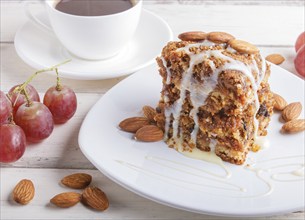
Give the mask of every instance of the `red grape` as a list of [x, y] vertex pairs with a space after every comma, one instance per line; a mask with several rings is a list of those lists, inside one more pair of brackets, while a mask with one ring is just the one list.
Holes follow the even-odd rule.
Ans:
[[33, 101], [29, 106], [27, 103], [22, 104], [18, 109], [14, 118], [17, 125], [18, 125], [24, 130], [27, 140], [31, 142], [37, 142], [41, 141], [46, 138], [49, 137], [53, 130], [54, 126], [52, 115], [48, 108], [43, 104], [39, 102], [38, 102]]
[[295, 51], [298, 52], [301, 47], [305, 44], [305, 32], [302, 32], [298, 37], [295, 44]]
[[49, 88], [45, 94], [43, 102], [49, 109], [51, 112], [53, 116], [54, 122], [57, 124], [65, 123], [67, 121], [73, 116], [76, 111], [77, 105], [77, 99], [75, 94], [73, 90], [66, 86], [61, 86], [58, 90], [56, 86], [52, 86], [54, 87]]
[[[16, 87], [20, 86], [22, 85], [16, 85], [9, 90], [8, 95], [13, 105], [13, 108], [14, 116], [17, 111], [20, 105], [21, 105], [24, 103], [26, 103], [26, 99], [25, 95], [21, 93], [15, 92], [14, 91]], [[30, 100], [40, 102], [40, 98], [38, 93], [37, 91], [32, 85], [28, 84], [25, 88], [25, 90], [26, 90]]]
[[9, 123], [9, 120], [11, 116], [12, 112], [12, 107], [11, 103], [7, 97], [4, 92], [0, 91], [0, 125]]
[[21, 158], [25, 151], [26, 145], [26, 138], [24, 132], [18, 125], [10, 124], [4, 124], [0, 126], [0, 162], [5, 163], [15, 162], [16, 161], [20, 158]]
[[299, 50], [296, 56], [294, 61], [295, 67], [298, 73], [303, 77], [305, 77], [305, 43]]

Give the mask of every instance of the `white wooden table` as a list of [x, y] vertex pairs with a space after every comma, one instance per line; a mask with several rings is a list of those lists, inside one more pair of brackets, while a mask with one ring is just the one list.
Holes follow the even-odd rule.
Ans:
[[[121, 187], [107, 178], [98, 171], [94, 167], [83, 155], [79, 148], [77, 141], [78, 133], [83, 119], [93, 104], [114, 85], [126, 77], [112, 79], [96, 81], [80, 81], [68, 79], [63, 79], [63, 83], [72, 87], [77, 94], [78, 102], [78, 108], [76, 114], [68, 123], [55, 127], [51, 137], [41, 143], [28, 146], [24, 156], [18, 162], [7, 165], [1, 164], [0, 182], [1, 190], [0, 219], [228, 219], [197, 214], [179, 210], [161, 205], [141, 197]], [[264, 55], [272, 53], [280, 53], [287, 59], [281, 66], [295, 74], [293, 60], [295, 55], [294, 44], [297, 37], [304, 29], [304, 0], [239, 0], [219, 0], [215, 1], [207, 0], [148, 0], [143, 2], [145, 8], [161, 16], [170, 24], [175, 37], [181, 32], [189, 30], [218, 31], [225, 31], [258, 45]], [[22, 1], [10, 0], [1, 0], [1, 90], [6, 92], [14, 85], [21, 83], [35, 70], [23, 62], [16, 54], [13, 41], [16, 30], [24, 24], [27, 20], [22, 7]], [[50, 198], [57, 194], [68, 190], [58, 184], [60, 179], [66, 175], [81, 171], [93, 175], [93, 184], [102, 188], [108, 195], [110, 202], [110, 208], [104, 212], [97, 212], [87, 208], [80, 204], [68, 209], [61, 209], [53, 207], [49, 203]], [[13, 202], [10, 195], [15, 184], [20, 180], [26, 178], [31, 179], [36, 187], [36, 195], [34, 199], [29, 205], [21, 206]], [[32, 83], [37, 89], [41, 96], [52, 85], [53, 79], [49, 74], [42, 77], [37, 77]], [[295, 212], [280, 216], [267, 217], [258, 219], [304, 219], [304, 212]], [[35, 8], [36, 12], [41, 11], [40, 7]]]

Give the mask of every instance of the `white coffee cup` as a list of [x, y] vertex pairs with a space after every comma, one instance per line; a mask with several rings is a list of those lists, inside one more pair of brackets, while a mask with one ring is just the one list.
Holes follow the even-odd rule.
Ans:
[[98, 60], [110, 58], [116, 55], [128, 45], [128, 43], [132, 38], [135, 32], [139, 22], [142, 6], [142, 0], [133, 0], [134, 6], [127, 10], [115, 14], [96, 16], [81, 16], [64, 13], [56, 9], [55, 7], [59, 0], [47, 0], [43, 2], [45, 5], [49, 20], [50, 20], [51, 27], [49, 27], [32, 14], [27, 4], [26, 10], [28, 17], [42, 28], [53, 31], [54, 33], [65, 48], [72, 54], [78, 57], [90, 60]]

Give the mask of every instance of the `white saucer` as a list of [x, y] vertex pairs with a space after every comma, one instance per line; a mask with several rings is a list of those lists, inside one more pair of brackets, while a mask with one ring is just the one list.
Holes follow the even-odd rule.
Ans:
[[[60, 67], [60, 72], [62, 77], [75, 79], [92, 80], [112, 78], [126, 75], [137, 71], [142, 68], [147, 66], [154, 62], [156, 58], [168, 41], [172, 40], [172, 31], [166, 22], [158, 16], [146, 10], [143, 10], [138, 28], [133, 39], [124, 50], [114, 57], [106, 60], [94, 61], [83, 60], [72, 55], [64, 48], [52, 33], [47, 33], [29, 21], [17, 31], [14, 42], [17, 53], [27, 64], [37, 69], [46, 68], [62, 62], [68, 59], [72, 59], [72, 61]], [[45, 14], [41, 14], [40, 18], [46, 21], [47, 19]]]

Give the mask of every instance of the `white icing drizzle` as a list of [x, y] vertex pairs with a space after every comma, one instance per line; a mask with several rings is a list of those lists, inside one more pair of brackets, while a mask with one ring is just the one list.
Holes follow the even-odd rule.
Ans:
[[[215, 164], [215, 165], [220, 167], [225, 171], [225, 175], [221, 174], [218, 174], [218, 172], [210, 170], [204, 169], [204, 166], [199, 168], [194, 166], [192, 166], [189, 164], [183, 163], [179, 161], [171, 160], [157, 156], [146, 156], [145, 159], [146, 159], [153, 162], [158, 163], [158, 164], [171, 169], [178, 170], [185, 173], [191, 174], [195, 176], [199, 176], [205, 178], [214, 180], [218, 180], [223, 181], [220, 179], [229, 179], [232, 175], [231, 171], [222, 163], [221, 159], [219, 160], [221, 161], [219, 164]], [[215, 160], [217, 160], [220, 158], [215, 156]], [[187, 170], [189, 170], [196, 171], [196, 172], [191, 172]], [[199, 154], [197, 159], [201, 159]], [[196, 174], [196, 173], [198, 170], [200, 174]], [[204, 153], [211, 154], [210, 152], [206, 152]], [[203, 152], [198, 149], [196, 149], [200, 152]], [[201, 175], [201, 174], [204, 174], [205, 175]]]
[[[268, 190], [264, 193], [257, 195], [249, 197], [250, 198], [257, 197], [266, 196], [270, 194], [274, 191], [274, 187], [271, 180], [278, 182], [295, 182], [304, 181], [304, 169], [305, 167], [304, 160], [301, 162], [289, 162], [292, 161], [298, 161], [300, 158], [304, 158], [304, 155], [299, 155], [295, 156], [290, 156], [274, 158], [254, 163], [253, 164], [244, 166], [247, 170], [254, 172], [258, 178], [268, 186]], [[268, 167], [268, 163], [275, 163], [280, 161], [281, 163], [278, 165]], [[263, 172], [265, 174], [269, 174], [269, 178], [267, 179], [262, 176]], [[282, 172], [281, 169], [284, 170], [288, 169], [289, 167], [291, 171]]]
[[[185, 156], [188, 157], [199, 160], [202, 160], [210, 163], [215, 164], [221, 167], [226, 171], [227, 175], [227, 177], [230, 177], [232, 174], [224, 164], [221, 158], [216, 155], [212, 149], [210, 152], [202, 151], [197, 148], [192, 149], [192, 151], [183, 151], [179, 149], [177, 150]], [[216, 145], [216, 141], [215, 139], [215, 143]]]
[[305, 174], [304, 176], [305, 172], [305, 171], [304, 167], [305, 169], [304, 165], [299, 169], [295, 170], [291, 172], [291, 174], [296, 176], [303, 177], [304, 179]]
[[260, 168], [255, 168], [252, 166], [245, 166], [245, 168], [255, 173], [257, 178], [261, 180], [261, 181], [265, 183], [268, 188], [267, 191], [258, 195], [247, 196], [246, 198], [262, 197], [265, 196], [270, 195], [274, 190], [273, 184], [265, 178], [263, 177], [262, 172], [263, 174], [265, 170]]
[[268, 170], [266, 171], [270, 172], [274, 170], [284, 167], [284, 168], [291, 167], [291, 170], [287, 172], [280, 172], [276, 173], [271, 176], [273, 180], [281, 182], [303, 181], [304, 181], [304, 168], [305, 168], [304, 164], [300, 163], [291, 163], [289, 164], [283, 164], [275, 166], [268, 168]]
[[[116, 160], [116, 162], [127, 167], [136, 171], [141, 172], [149, 176], [163, 180], [169, 181], [172, 184], [178, 186], [182, 186], [179, 184], [184, 183], [182, 184], [188, 184], [186, 185], [188, 189], [192, 189], [194, 188], [189, 186], [195, 185], [199, 186], [200, 188], [215, 189], [233, 191], [242, 192], [246, 192], [246, 189], [239, 186], [235, 184], [220, 180], [221, 179], [214, 179], [210, 178], [210, 180], [214, 180], [214, 181], [219, 184], [212, 184], [200, 183], [191, 181], [184, 179], [176, 178], [165, 174], [161, 174], [161, 173], [157, 171], [153, 171], [134, 164], [129, 162], [118, 160]], [[184, 172], [183, 170], [175, 169], [176, 170]], [[193, 173], [189, 173], [187, 174], [196, 175]], [[207, 176], [202, 178], [207, 179]], [[218, 183], [220, 183], [224, 186], [218, 186], [221, 184]], [[195, 175], [199, 178], [201, 176]], [[202, 190], [198, 189], [196, 189], [200, 191]]]
[[[256, 139], [258, 127], [258, 120], [255, 118], [260, 105], [257, 93], [258, 88], [265, 75], [266, 67], [264, 58], [260, 57], [262, 64], [261, 70], [259, 70], [258, 66], [252, 55], [250, 55], [253, 60], [252, 65], [247, 65], [244, 63], [222, 54], [222, 52], [226, 50], [234, 53], [236, 51], [229, 47], [227, 49], [217, 50], [207, 50], [196, 54], [188, 50], [192, 47], [209, 46], [215, 45], [214, 43], [207, 40], [202, 42], [188, 45], [182, 48], [177, 49], [177, 51], [183, 51], [190, 56], [189, 68], [187, 69], [182, 77], [180, 88], [180, 98], [169, 108], [165, 108], [165, 136], [168, 133], [171, 115], [173, 117], [173, 121], [172, 125], [173, 129], [173, 135], [169, 143], [174, 140], [173, 144], [178, 151], [182, 153], [183, 149], [182, 143], [183, 137], [179, 133], [178, 127], [179, 129], [180, 114], [186, 95], [186, 91], [190, 91], [190, 98], [193, 108], [190, 113], [190, 116], [194, 119], [195, 126], [191, 134], [191, 142], [196, 145], [197, 134], [199, 129], [198, 124], [198, 117], [197, 115], [199, 107], [204, 105], [209, 93], [215, 89], [217, 82], [219, 73], [225, 70], [234, 70], [239, 71], [246, 75], [251, 82], [253, 91], [256, 111], [253, 118], [254, 124], [254, 138]], [[228, 61], [221, 67], [217, 69], [211, 59], [208, 64], [214, 73], [209, 77], [204, 77], [204, 83], [201, 83], [193, 79], [192, 75], [194, 66], [197, 64], [211, 57], [220, 58]], [[162, 56], [163, 64], [167, 72], [166, 84], [171, 83], [171, 73], [170, 68], [167, 67], [166, 62]], [[210, 146], [211, 150], [215, 148], [216, 143], [211, 141]], [[165, 93], [164, 98], [165, 103], [169, 100]], [[254, 78], [252, 71], [257, 73], [257, 79]]]
[[[237, 169], [232, 173], [223, 165], [216, 163], [219, 166], [227, 173], [224, 175], [223, 171], [215, 169], [204, 169], [204, 166], [200, 166], [192, 165], [169, 159], [158, 156], [145, 156], [145, 160], [154, 163], [154, 166], [143, 166], [142, 162], [138, 165], [133, 162], [119, 160], [115, 160], [116, 162], [137, 172], [149, 176], [154, 179], [159, 179], [167, 182], [173, 185], [189, 189], [189, 190], [202, 191], [209, 194], [223, 197], [240, 198], [255, 198], [264, 197], [269, 195], [277, 189], [274, 186], [274, 182], [282, 183], [289, 182], [294, 182], [296, 187], [300, 186], [299, 182], [304, 180], [304, 159], [303, 161], [304, 155], [295, 155], [268, 159], [243, 166], [245, 170], [253, 173], [256, 177], [256, 181], [262, 182], [267, 188], [263, 190], [257, 190], [251, 193], [254, 183], [250, 184], [250, 185], [235, 178], [238, 172], [246, 172]], [[186, 178], [187, 175], [191, 175], [195, 178], [199, 178], [203, 180], [202, 182]], [[230, 194], [223, 194], [217, 190], [224, 190], [230, 192]], [[178, 175], [173, 177], [172, 172], [179, 172], [182, 176]], [[195, 157], [193, 153], [191, 158], [202, 159], [201, 156]], [[213, 157], [211, 152], [204, 152], [209, 156]], [[201, 153], [196, 155], [202, 155], [201, 151], [197, 149]], [[248, 183], [254, 180], [249, 179]], [[214, 189], [218, 191], [210, 191]], [[217, 156], [215, 154], [215, 161]]]

